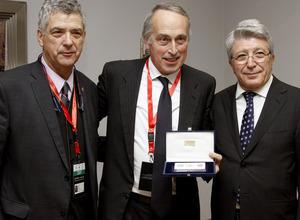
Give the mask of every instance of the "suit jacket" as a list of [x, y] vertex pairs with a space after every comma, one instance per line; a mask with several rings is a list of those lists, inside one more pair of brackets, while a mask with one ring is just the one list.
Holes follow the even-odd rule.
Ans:
[[[36, 62], [8, 71], [0, 75], [0, 219], [13, 219], [39, 220], [47, 218], [52, 219], [65, 219], [71, 198], [71, 179], [72, 173], [69, 166], [54, 104], [46, 78], [40, 62]], [[94, 83], [77, 70], [77, 74], [84, 102], [84, 110], [82, 114], [86, 147], [86, 156], [90, 186], [92, 193], [92, 201], [95, 219], [96, 217], [97, 186], [96, 167], [97, 143], [97, 130], [99, 121], [97, 114], [97, 89]], [[3, 214], [9, 215], [12, 217], [3, 218]]]
[[[100, 187], [99, 206], [99, 219], [122, 219], [132, 188], [134, 180], [133, 168], [134, 162], [133, 154], [136, 107], [142, 72], [146, 59], [110, 62], [105, 65], [102, 73], [99, 77], [98, 87], [100, 103], [100, 118], [107, 116], [107, 145], [104, 161], [103, 174]], [[215, 79], [211, 76], [205, 73], [192, 68], [183, 64], [181, 79], [180, 110], [178, 130], [186, 130], [190, 127], [195, 130], [208, 129], [210, 124], [209, 121], [209, 112], [211, 107], [215, 86]], [[195, 178], [177, 178], [177, 196], [182, 206], [182, 215], [187, 217], [182, 219], [199, 219], [200, 212], [199, 207], [199, 200], [197, 183]]]
[[299, 189], [300, 171], [300, 90], [284, 83], [274, 77], [263, 107], [261, 114], [253, 133], [249, 144], [244, 155], [242, 153], [239, 137], [239, 131], [237, 119], [235, 95], [236, 89], [236, 85], [230, 87], [222, 91], [215, 96], [212, 112], [214, 127], [216, 131], [216, 151], [222, 155], [223, 159], [220, 166], [220, 170], [213, 182], [212, 197], [212, 219], [233, 220], [235, 209], [238, 189], [240, 185], [241, 192], [240, 203], [241, 207], [240, 211], [241, 219], [246, 220], [260, 219], [269, 220], [290, 220], [300, 219], [299, 212], [299, 205], [297, 199], [297, 186]]

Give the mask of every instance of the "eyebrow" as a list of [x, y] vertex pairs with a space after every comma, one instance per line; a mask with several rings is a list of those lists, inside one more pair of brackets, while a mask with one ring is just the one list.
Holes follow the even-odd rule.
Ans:
[[85, 31], [81, 28], [75, 28], [71, 30], [74, 31], [79, 31], [83, 32]]
[[[54, 30], [64, 30], [67, 28], [58, 27], [54, 27], [50, 29], [50, 32]], [[70, 30], [73, 31], [79, 31], [83, 32], [85, 31], [81, 28], [74, 28]]]
[[181, 37], [187, 38], [189, 36], [185, 34], [178, 34], [180, 35], [176, 36], [176, 38]]
[[[259, 47], [258, 47], [256, 48], [255, 48], [252, 50], [251, 51], [255, 52], [259, 50], [267, 51], [263, 48]], [[246, 49], [244, 49], [240, 51], [235, 52], [237, 53], [235, 54], [242, 53], [247, 53], [250, 51]], [[267, 49], [268, 51], [268, 48]]]
[[[159, 38], [160, 37], [166, 37], [170, 38], [172, 37], [168, 34], [167, 34], [161, 33], [163, 34], [159, 34], [157, 37]], [[183, 37], [187, 38], [189, 36], [185, 34], [180, 34], [176, 36], [175, 39], [179, 37]]]
[[167, 34], [165, 34], [161, 33], [163, 34], [160, 34], [156, 37], [171, 37]]

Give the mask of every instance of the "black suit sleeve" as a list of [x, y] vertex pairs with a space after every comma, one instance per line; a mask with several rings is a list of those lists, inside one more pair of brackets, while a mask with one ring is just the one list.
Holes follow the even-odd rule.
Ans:
[[[107, 94], [106, 96], [107, 90], [107, 81], [108, 77], [106, 69], [107, 65], [106, 63], [100, 76], [99, 74], [97, 86], [98, 92], [98, 109], [99, 117], [100, 121], [107, 116], [108, 111], [107, 108], [108, 103], [107, 102]], [[100, 162], [104, 162], [104, 160], [106, 152], [106, 136], [99, 136], [98, 139], [98, 149], [97, 160]]]

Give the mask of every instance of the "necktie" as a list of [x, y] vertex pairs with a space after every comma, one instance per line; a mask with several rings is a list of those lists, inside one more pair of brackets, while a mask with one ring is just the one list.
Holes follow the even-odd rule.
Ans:
[[164, 163], [166, 158], [166, 131], [171, 131], [172, 127], [171, 98], [169, 94], [168, 83], [168, 79], [164, 77], [158, 77], [161, 82], [164, 86], [160, 96], [157, 114], [156, 133], [155, 143], [154, 158], [153, 171], [151, 205], [152, 209], [158, 216], [162, 218], [170, 212], [172, 208], [172, 182], [170, 177], [164, 177], [163, 174]]
[[243, 155], [245, 152], [247, 147], [249, 142], [250, 142], [251, 136], [254, 129], [254, 119], [253, 100], [253, 96], [256, 94], [253, 92], [244, 92], [243, 94], [246, 101], [246, 108], [243, 116], [240, 133], [240, 138]]
[[66, 83], [65, 81], [64, 85], [61, 90], [61, 97], [62, 101], [68, 110], [69, 104], [68, 94], [69, 86], [67, 82]]
[[[246, 108], [244, 112], [241, 126], [240, 135], [240, 139], [242, 150], [243, 156], [250, 141], [254, 127], [254, 114], [253, 101], [253, 97], [257, 94], [253, 92], [244, 92], [243, 95], [246, 101]], [[237, 197], [237, 201], [240, 205], [240, 188], [239, 186]]]

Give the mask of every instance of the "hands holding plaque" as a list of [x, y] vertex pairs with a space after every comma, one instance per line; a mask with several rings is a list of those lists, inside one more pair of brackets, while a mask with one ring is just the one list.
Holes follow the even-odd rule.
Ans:
[[214, 131], [188, 131], [184, 132], [166, 132], [166, 160], [165, 164], [164, 175], [175, 176], [206, 176], [210, 177], [215, 175], [219, 170], [219, 165], [223, 157], [220, 154], [214, 153], [214, 145], [215, 141], [214, 136]]

